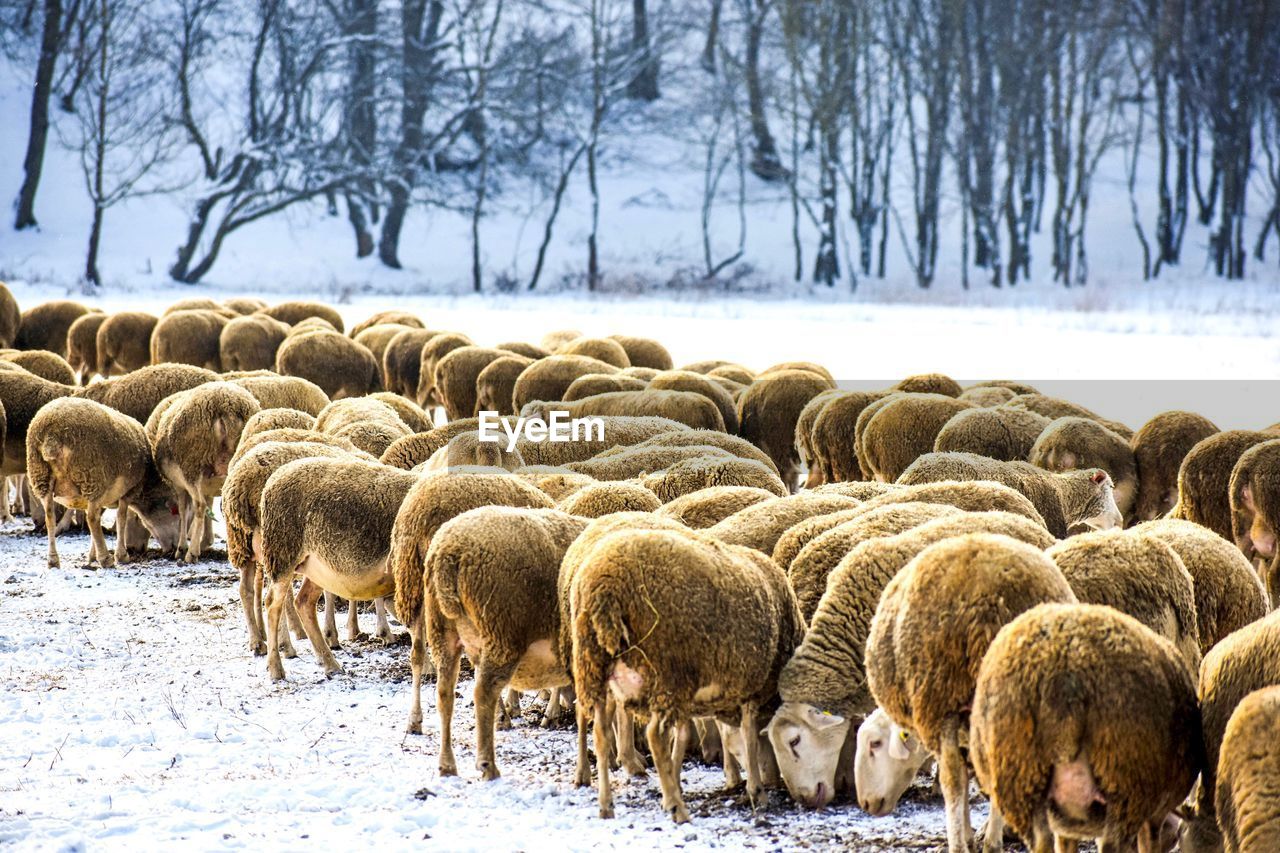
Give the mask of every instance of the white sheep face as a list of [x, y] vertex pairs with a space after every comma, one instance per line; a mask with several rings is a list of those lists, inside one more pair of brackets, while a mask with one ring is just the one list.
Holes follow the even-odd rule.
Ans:
[[915, 735], [894, 723], [884, 711], [877, 708], [857, 730], [854, 774], [859, 806], [873, 816], [887, 815], [893, 810], [920, 770], [931, 757]]
[[792, 798], [812, 808], [821, 808], [831, 802], [835, 794], [835, 779], [843, 745], [851, 722], [843, 716], [825, 712], [807, 703], [785, 702], [777, 711], [767, 727], [766, 732], [775, 754], [781, 776]]

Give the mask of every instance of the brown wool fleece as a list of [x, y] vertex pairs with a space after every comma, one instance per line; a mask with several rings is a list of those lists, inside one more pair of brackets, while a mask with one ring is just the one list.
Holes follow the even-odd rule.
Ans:
[[371, 352], [365, 347], [338, 332], [321, 330], [288, 337], [281, 345], [277, 353], [276, 371], [282, 375], [302, 377], [319, 386], [330, 399], [365, 395], [381, 389], [381, 371]]
[[862, 454], [859, 458], [870, 479], [893, 483], [921, 455], [932, 452], [939, 432], [954, 415], [974, 406], [946, 395], [907, 393], [890, 401], [876, 412], [865, 425], [862, 437]]
[[998, 406], [991, 408], [977, 408], [959, 412], [947, 422], [937, 435], [933, 448], [934, 452], [963, 452], [976, 454], [1002, 461], [1026, 461], [1038, 437], [1051, 422], [1049, 418], [1028, 410]]
[[1197, 443], [1220, 431], [1211, 421], [1197, 414], [1183, 411], [1169, 411], [1155, 415], [1136, 432], [1130, 442], [1134, 455], [1138, 478], [1138, 494], [1134, 517], [1140, 522], [1161, 517], [1176, 504], [1178, 472], [1184, 458]]

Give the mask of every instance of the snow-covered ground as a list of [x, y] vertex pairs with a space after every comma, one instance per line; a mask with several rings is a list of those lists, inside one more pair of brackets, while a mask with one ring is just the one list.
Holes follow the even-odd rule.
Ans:
[[[470, 680], [460, 683], [454, 739], [461, 777], [440, 779], [436, 771], [438, 732], [433, 685], [427, 685], [423, 737], [403, 734], [409, 701], [407, 645], [348, 644], [338, 655], [347, 673], [326, 681], [305, 640], [296, 659], [286, 661], [287, 683], [270, 683], [263, 660], [247, 652], [233, 568], [219, 560], [191, 567], [160, 559], [112, 570], [84, 570], [87, 536], [60, 537], [63, 570], [44, 569], [45, 543], [25, 522], [7, 525], [0, 538], [0, 846], [29, 850], [268, 849], [326, 848], [478, 850], [707, 849], [935, 849], [946, 845], [941, 803], [921, 785], [891, 818], [872, 819], [849, 803], [818, 813], [802, 811], [778, 791], [754, 815], [738, 793], [724, 793], [720, 769], [686, 763], [683, 778], [693, 822], [677, 828], [661, 813], [656, 775], [638, 781], [614, 773], [618, 816], [609, 822], [597, 818], [594, 790], [573, 788], [574, 734], [539, 728], [534, 701], [512, 730], [498, 734], [497, 755], [504, 778], [484, 784], [473, 769], [474, 727]], [[975, 800], [974, 823], [983, 820], [985, 808]]]

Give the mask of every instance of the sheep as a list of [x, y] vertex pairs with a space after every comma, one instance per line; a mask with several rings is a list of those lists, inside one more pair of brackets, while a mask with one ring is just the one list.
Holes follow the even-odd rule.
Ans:
[[0, 281], [0, 347], [7, 348], [14, 346], [21, 322], [21, 311], [16, 300], [8, 286]]
[[666, 503], [656, 510], [656, 514], [679, 522], [693, 529], [710, 528], [720, 521], [745, 508], [778, 497], [777, 493], [763, 488], [748, 486], [711, 486], [685, 494]]
[[893, 386], [892, 390], [910, 393], [918, 393], [935, 394], [955, 398], [959, 398], [963, 390], [959, 383], [950, 377], [940, 373], [929, 373], [909, 376], [901, 380]]
[[168, 305], [162, 313], [163, 317], [180, 311], [193, 310], [223, 312], [227, 310], [223, 305], [211, 299], [202, 297], [192, 297], [181, 299]]
[[525, 465], [512, 472], [543, 492], [554, 501], [561, 502], [567, 499], [580, 490], [596, 483], [593, 477], [568, 471], [564, 468], [540, 465]]
[[349, 440], [358, 448], [378, 459], [397, 440], [410, 435], [410, 430], [397, 420], [393, 422], [385, 421], [366, 421], [349, 424], [337, 430], [333, 435]]
[[3, 447], [3, 466], [0, 470], [0, 476], [21, 476], [27, 472], [26, 443], [29, 425], [44, 405], [60, 398], [70, 396], [73, 391], [71, 387], [47, 380], [23, 370], [15, 368], [10, 370], [0, 370], [0, 404], [3, 410], [5, 433]]
[[677, 824], [689, 821], [673, 756], [676, 736], [693, 716], [732, 716], [740, 720], [745, 743], [748, 799], [757, 804], [761, 789], [757, 733], [758, 710], [775, 695], [777, 671], [800, 640], [805, 628], [784, 575], [769, 558], [749, 549], [726, 545], [697, 530], [621, 530], [593, 541], [567, 590], [573, 624], [572, 672], [579, 706], [579, 726], [594, 711], [601, 817], [613, 816], [609, 771], [611, 737], [606, 717], [606, 699], [611, 693], [620, 705], [648, 717], [646, 734], [663, 793], [663, 809]]
[[[947, 818], [948, 849], [953, 853], [970, 850], [973, 838], [968, 809], [969, 771], [961, 754], [962, 732], [967, 732], [977, 677], [984, 653], [1000, 629], [1022, 613], [1041, 603], [1074, 603], [1076, 599], [1061, 572], [1045, 554], [1033, 546], [999, 534], [971, 533], [933, 544], [921, 552], [888, 583], [873, 618], [866, 642], [865, 666], [868, 686], [878, 705], [899, 725], [914, 732], [937, 759]], [[1002, 850], [1002, 823], [997, 802], [992, 808], [984, 850]]]
[[626, 480], [651, 472], [663, 470], [680, 461], [699, 457], [722, 458], [733, 458], [733, 454], [719, 448], [707, 445], [672, 447], [661, 447], [633, 445], [620, 448], [623, 452], [602, 454], [580, 462], [569, 462], [564, 467], [568, 470], [587, 475], [597, 480], [610, 481]]
[[1085, 417], [1096, 421], [1127, 440], [1132, 437], [1133, 431], [1122, 423], [1102, 417], [1088, 409], [1072, 402], [1037, 393], [1024, 393], [1015, 397], [1005, 405], [1015, 408], [1027, 409], [1053, 419], [1070, 416]]
[[423, 613], [423, 561], [436, 532], [442, 524], [468, 510], [490, 505], [499, 505], [532, 508], [553, 508], [551, 498], [524, 480], [506, 473], [494, 473], [486, 469], [458, 469], [423, 476], [413, 486], [405, 497], [391, 529], [388, 562], [394, 577], [395, 611], [398, 620], [408, 628], [412, 643], [410, 661], [413, 675], [412, 702], [407, 731], [413, 734], [422, 734], [421, 686], [427, 652], [426, 628]]
[[1195, 523], [1176, 519], [1161, 519], [1140, 524], [1130, 529], [1132, 533], [1150, 536], [1161, 540], [1175, 552], [1192, 578], [1197, 625], [1202, 656], [1229, 634], [1266, 615], [1269, 610], [1268, 595], [1258, 575], [1237, 548], [1209, 530]]
[[356, 397], [334, 400], [327, 405], [316, 416], [316, 430], [327, 433], [333, 433], [349, 424], [373, 420], [403, 424], [395, 410], [384, 402], [367, 397]]
[[262, 376], [254, 376], [231, 379], [233, 383], [249, 391], [256, 398], [262, 409], [285, 408], [297, 410], [316, 417], [330, 402], [324, 391], [313, 383], [300, 377], [269, 374]]
[[1223, 740], [1230, 718], [1241, 701], [1253, 691], [1280, 684], [1280, 610], [1276, 610], [1227, 636], [1204, 655], [1200, 668], [1198, 690], [1203, 728], [1204, 766], [1194, 808], [1185, 825], [1180, 847], [1188, 853], [1206, 853], [1222, 849], [1222, 839], [1217, 822], [1215, 806], [1217, 771], [1224, 758], [1222, 750]]
[[1211, 421], [1195, 413], [1180, 411], [1168, 411], [1153, 416], [1134, 435], [1131, 441], [1138, 477], [1138, 493], [1134, 516], [1137, 521], [1147, 521], [1162, 517], [1172, 509], [1177, 500], [1177, 482], [1179, 469], [1184, 458], [1197, 443], [1220, 431]]
[[602, 361], [619, 369], [631, 366], [626, 350], [617, 341], [607, 338], [599, 338], [579, 337], [566, 343], [554, 351], [558, 354], [586, 356]]
[[740, 429], [734, 400], [731, 394], [715, 382], [693, 372], [672, 370], [662, 372], [649, 381], [648, 388], [652, 390], [669, 390], [690, 392], [702, 394], [715, 404], [721, 415], [725, 431], [735, 435]]
[[541, 348], [551, 353], [555, 353], [560, 347], [578, 338], [583, 337], [583, 333], [576, 330], [558, 330], [546, 333], [540, 341]]
[[1057, 564], [1081, 603], [1106, 605], [1128, 614], [1174, 644], [1192, 671], [1197, 671], [1202, 657], [1192, 578], [1175, 551], [1157, 537], [1114, 530], [1092, 532], [1072, 537], [1049, 548], [1045, 554]]
[[500, 776], [494, 749], [494, 727], [499, 698], [508, 685], [518, 690], [556, 689], [570, 684], [566, 663], [556, 653], [557, 582], [562, 556], [588, 522], [555, 510], [491, 506], [469, 510], [440, 526], [425, 557], [423, 606], [432, 659], [437, 672], [438, 708], [441, 723], [440, 776], [458, 774], [452, 747], [452, 718], [460, 656], [464, 650], [475, 666], [476, 766], [487, 782]]
[[997, 380], [987, 380], [974, 383], [966, 387], [964, 391], [989, 388], [998, 388], [1010, 390], [1016, 395], [1040, 394], [1037, 388], [1022, 382], [1010, 380]]
[[21, 350], [43, 349], [53, 352], [64, 358], [68, 355], [67, 345], [68, 331], [76, 319], [98, 309], [91, 309], [77, 302], [66, 300], [57, 300], [43, 303], [22, 312], [17, 332], [12, 345]]
[[684, 365], [677, 369], [703, 374], [706, 374], [715, 369], [727, 366], [740, 366], [728, 361], [717, 359], [708, 359]]
[[276, 372], [286, 376], [299, 376], [319, 386], [330, 399], [364, 395], [380, 389], [381, 379], [379, 367], [373, 356], [367, 348], [337, 332], [318, 331], [286, 338], [277, 351]]
[[[454, 350], [474, 345], [470, 338], [463, 334], [443, 332], [434, 335], [423, 344], [419, 354], [418, 383], [411, 396], [419, 406], [428, 409], [443, 403], [436, 385], [436, 365]], [[462, 417], [470, 417], [472, 413], [467, 413]]]
[[1178, 498], [1176, 503], [1166, 516], [1195, 522], [1207, 527], [1229, 541], [1233, 541], [1230, 487], [1232, 473], [1241, 456], [1251, 447], [1276, 438], [1276, 434], [1266, 431], [1229, 430], [1216, 433], [1196, 443], [1182, 460], [1177, 479]]
[[650, 368], [662, 371], [672, 370], [673, 360], [667, 348], [654, 339], [619, 334], [609, 335], [609, 339], [618, 343], [623, 349], [628, 361], [628, 366]]
[[1229, 488], [1229, 502], [1233, 540], [1246, 558], [1252, 563], [1256, 561], [1273, 601], [1280, 601], [1280, 551], [1276, 546], [1277, 533], [1280, 529], [1280, 439], [1273, 439], [1253, 446], [1243, 453], [1233, 468]]
[[391, 342], [399, 333], [416, 328], [407, 325], [396, 323], [382, 323], [367, 327], [358, 333], [349, 335], [353, 340], [369, 349], [373, 355], [378, 366], [379, 375], [382, 376], [382, 368], [385, 352]]
[[932, 756], [915, 735], [892, 720], [882, 709], [876, 708], [856, 729], [853, 769], [854, 787], [862, 809], [872, 815], [879, 816], [890, 813], [922, 769], [932, 764]]
[[179, 503], [190, 526], [187, 538], [179, 538], [179, 548], [186, 544], [185, 562], [192, 563], [199, 559], [206, 544], [206, 517], [211, 511], [212, 500], [219, 495], [246, 421], [261, 409], [249, 392], [232, 383], [216, 382], [198, 386], [177, 396], [159, 417], [152, 444], [157, 467], [179, 496]]
[[92, 376], [100, 372], [98, 359], [97, 338], [99, 330], [108, 317], [105, 313], [94, 312], [80, 316], [69, 328], [67, 338], [67, 362], [75, 373], [79, 384], [87, 384]]
[[383, 355], [382, 365], [383, 385], [389, 391], [410, 398], [416, 398], [419, 381], [422, 349], [426, 343], [439, 333], [431, 330], [411, 328], [400, 332], [389, 341]]
[[451, 422], [423, 433], [417, 433], [397, 440], [385, 450], [380, 459], [383, 463], [406, 470], [410, 470], [427, 461], [442, 447], [446, 445], [453, 437], [462, 433], [478, 430], [478, 418]]
[[954, 415], [972, 406], [968, 403], [945, 395], [905, 393], [883, 406], [866, 424], [862, 439], [862, 454], [858, 456], [859, 463], [870, 479], [893, 483], [921, 455], [932, 452], [939, 432]]
[[634, 445], [661, 434], [688, 430], [686, 425], [668, 418], [652, 416], [601, 415], [594, 418], [603, 425], [604, 439], [597, 438], [599, 430], [591, 429], [577, 440], [565, 442], [540, 441], [532, 440], [521, 434], [517, 441], [517, 447], [527, 464], [559, 466], [588, 459], [613, 448]]
[[1038, 438], [1052, 422], [1049, 418], [1031, 411], [1002, 406], [987, 408], [976, 408], [960, 411], [949, 420], [938, 433], [933, 448], [933, 452], [960, 452], [971, 453], [1002, 461], [1027, 461]]
[[740, 458], [757, 461], [776, 472], [771, 459], [756, 447], [742, 438], [715, 430], [693, 429], [679, 429], [658, 434], [628, 446], [617, 446], [603, 451], [592, 458], [602, 459], [644, 448], [677, 448], [693, 446], [708, 446], [726, 451]]
[[[745, 387], [753, 383], [756, 377], [755, 373], [741, 365], [729, 363], [722, 363], [718, 366], [706, 371], [693, 371], [703, 373], [711, 378], [728, 380]], [[691, 368], [682, 368], [687, 370]]]
[[823, 378], [829, 383], [829, 387], [835, 387], [835, 381], [833, 375], [824, 367], [813, 362], [803, 361], [791, 361], [773, 365], [760, 372], [756, 378], [760, 378], [768, 375], [794, 370], [802, 370]]
[[1037, 439], [1028, 457], [1030, 464], [1058, 473], [1083, 468], [1097, 468], [1106, 471], [1113, 481], [1113, 492], [1118, 509], [1126, 519], [1131, 515], [1136, 500], [1138, 481], [1134, 456], [1128, 441], [1091, 419], [1069, 416], [1056, 419], [1049, 424]]
[[724, 430], [724, 422], [715, 404], [703, 395], [691, 392], [642, 390], [611, 392], [592, 396], [569, 402], [555, 402], [533, 401], [525, 405], [519, 413], [525, 418], [537, 418], [550, 423], [551, 412], [561, 411], [574, 418], [606, 415], [640, 417], [664, 417], [695, 429]]
[[185, 310], [162, 316], [153, 329], [150, 344], [151, 364], [171, 363], [190, 364], [218, 372], [222, 369], [220, 354], [220, 335], [228, 320], [226, 316], [215, 311]]
[[422, 321], [414, 314], [398, 310], [384, 310], [374, 314], [351, 329], [350, 335], [354, 340], [363, 332], [372, 327], [382, 325], [399, 325], [411, 328], [424, 328]]
[[789, 494], [787, 487], [776, 474], [766, 466], [756, 461], [737, 458], [717, 458], [704, 456], [678, 462], [665, 469], [637, 478], [640, 483], [654, 492], [664, 504], [683, 496], [712, 486], [749, 486], [763, 489], [781, 497]]
[[796, 423], [795, 438], [795, 446], [799, 461], [806, 471], [804, 488], [812, 488], [832, 480], [829, 467], [815, 457], [813, 435], [813, 428], [817, 419], [828, 403], [839, 397], [855, 392], [842, 391], [838, 389], [829, 389], [813, 397], [802, 409]]
[[509, 353], [517, 355], [533, 360], [537, 360], [549, 356], [551, 352], [537, 345], [531, 343], [516, 341], [498, 343], [495, 348], [507, 351]]
[[419, 479], [416, 475], [375, 462], [349, 458], [305, 458], [286, 463], [272, 474], [261, 492], [259, 529], [261, 541], [259, 560], [266, 581], [271, 582], [271, 599], [267, 614], [267, 669], [273, 682], [285, 679], [279, 652], [280, 616], [290, 600], [295, 573], [305, 578], [296, 603], [305, 632], [328, 677], [343, 671], [321, 632], [315, 608], [321, 589], [354, 602], [390, 596], [399, 583], [387, 566], [393, 524], [406, 496]]
[[508, 355], [507, 351], [473, 346], [463, 346], [449, 352], [438, 361], [434, 369], [434, 383], [438, 397], [444, 406], [447, 417], [451, 420], [474, 417], [479, 414], [477, 386], [478, 377], [482, 370], [494, 361]]
[[841, 494], [861, 500], [869, 500], [891, 492], [901, 491], [904, 487], [893, 484], [870, 481], [843, 482], [827, 483], [809, 490], [816, 493], [831, 494]]
[[869, 462], [866, 458], [863, 445], [863, 441], [867, 426], [871, 420], [881, 409], [903, 396], [903, 392], [892, 391], [884, 394], [861, 407], [853, 421], [853, 445], [856, 467], [863, 479], [872, 479]]
[[[862, 515], [862, 499], [857, 499], [858, 503], [849, 508], [811, 517], [800, 522], [787, 529], [775, 545], [772, 556], [782, 569], [790, 574], [790, 568], [795, 558], [808, 543], [830, 530]], [[839, 494], [808, 491], [803, 494]]]
[[779, 538], [791, 527], [808, 518], [855, 507], [860, 502], [844, 496], [802, 493], [752, 505], [726, 518], [705, 531], [729, 544], [749, 547], [768, 555], [772, 554]]
[[520, 374], [513, 388], [512, 405], [514, 411], [520, 412], [527, 403], [537, 400], [553, 401], [562, 400], [566, 391], [576, 378], [583, 375], [597, 373], [611, 374], [617, 371], [616, 367], [588, 356], [556, 354], [536, 361]]
[[[42, 500], [49, 542], [48, 565], [52, 568], [61, 565], [56, 547], [56, 525], [47, 520], [55, 518], [54, 502], [85, 513], [92, 540], [88, 559], [104, 568], [128, 562], [128, 528], [132, 522], [131, 509], [136, 509], [148, 530], [155, 530], [162, 543], [174, 522], [166, 504], [172, 500], [172, 492], [156, 477], [150, 448], [140, 423], [96, 402], [64, 396], [43, 406], [28, 425], [25, 444], [27, 481], [35, 497]], [[117, 507], [117, 540], [114, 556], [108, 551], [101, 523], [102, 510], [108, 507]]]
[[256, 434], [270, 430], [283, 429], [314, 430], [316, 421], [315, 417], [308, 413], [288, 408], [263, 409], [246, 421], [241, 437], [242, 443]]
[[508, 451], [505, 446], [497, 442], [480, 441], [478, 431], [470, 431], [457, 434], [433, 454], [427, 462], [411, 470], [418, 472], [445, 470], [465, 466], [474, 466], [498, 468], [511, 471], [524, 467], [524, 461], [518, 449]]
[[268, 307], [267, 303], [263, 300], [255, 297], [239, 296], [228, 298], [221, 303], [223, 307], [237, 314], [244, 315], [249, 315], [259, 312]]
[[[835, 567], [804, 640], [779, 675], [779, 692], [782, 704], [767, 728], [787, 787], [793, 798], [814, 808], [827, 805], [838, 793], [851, 792], [852, 745], [849, 735], [852, 718], [869, 713], [874, 707], [867, 685], [863, 662], [870, 625], [884, 589], [903, 567], [930, 545], [972, 532], [1000, 533], [1038, 548], [1053, 541], [1041, 527], [1026, 519], [1002, 511], [944, 515], [893, 536], [871, 538], [855, 546]], [[895, 804], [886, 797], [881, 809], [892, 809]]]
[[949, 452], [924, 454], [898, 478], [898, 483], [908, 485], [955, 480], [987, 480], [1003, 483], [1025, 495], [1033, 504], [1055, 537], [1062, 538], [1086, 528], [1103, 529], [1120, 526], [1123, 520], [1113, 496], [1111, 478], [1102, 469], [1082, 469], [1056, 474], [1019, 461], [1001, 462], [974, 454]]
[[563, 393], [563, 401], [570, 402], [599, 394], [621, 391], [643, 391], [648, 385], [647, 381], [619, 373], [609, 374], [593, 374], [578, 376]]
[[289, 325], [263, 314], [252, 314], [231, 319], [222, 329], [219, 336], [219, 358], [223, 369], [230, 371], [242, 371], [274, 368], [279, 348], [288, 335]]
[[558, 507], [561, 511], [577, 516], [588, 518], [597, 518], [608, 514], [620, 512], [653, 512], [662, 505], [652, 491], [638, 484], [623, 482], [602, 482], [586, 485], [558, 503]]
[[[1133, 618], [1107, 607], [1085, 604], [1046, 604], [1022, 614], [1005, 626], [991, 643], [977, 673], [969, 731], [970, 758], [982, 787], [991, 793], [993, 818], [998, 812], [1036, 853], [1058, 850], [1074, 849], [1073, 839], [1096, 838], [1102, 853], [1131, 849], [1154, 852], [1165, 816], [1188, 794], [1203, 759], [1194, 680], [1174, 646]], [[999, 835], [988, 832], [986, 848], [1002, 850]]]
[[67, 386], [75, 386], [77, 382], [76, 372], [66, 360], [55, 353], [44, 350], [25, 350], [0, 355], [0, 360], [17, 365], [32, 374], [53, 382]]
[[163, 364], [142, 367], [127, 374], [89, 385], [76, 391], [77, 395], [106, 405], [145, 424], [161, 401], [172, 395], [218, 379], [218, 375], [212, 371], [191, 365]]
[[745, 390], [737, 402], [737, 413], [740, 426], [739, 434], [771, 457], [783, 482], [791, 492], [797, 489], [800, 460], [795, 447], [795, 427], [803, 408], [817, 394], [835, 387], [834, 382], [808, 371], [798, 370], [781, 370], [761, 377]]
[[260, 313], [294, 326], [310, 318], [320, 318], [332, 326], [334, 330], [341, 332], [345, 331], [341, 315], [331, 307], [317, 302], [307, 301], [288, 301], [261, 310]]
[[234, 467], [238, 460], [259, 445], [271, 442], [289, 443], [302, 442], [323, 444], [343, 450], [352, 455], [374, 461], [375, 458], [359, 449], [347, 439], [321, 433], [312, 429], [277, 428], [258, 432], [251, 435], [242, 434], [242, 439], [229, 463], [229, 470]]
[[398, 394], [386, 391], [381, 391], [368, 395], [369, 399], [381, 402], [392, 408], [404, 424], [412, 432], [416, 433], [430, 431], [434, 427], [427, 413], [411, 401]]
[[297, 323], [290, 326], [290, 330], [287, 337], [293, 337], [317, 331], [336, 332], [340, 332], [330, 321], [321, 317], [313, 316], [304, 318]]
[[150, 340], [159, 319], [153, 315], [142, 312], [119, 312], [108, 316], [99, 328], [96, 337], [97, 363], [100, 373], [107, 378], [123, 375], [140, 369], [150, 364]]
[[1280, 751], [1275, 734], [1280, 728], [1280, 687], [1269, 687], [1249, 694], [1240, 703], [1232, 714], [1224, 734], [1218, 770], [1215, 799], [1216, 811], [1226, 853], [1245, 853], [1249, 850], [1280, 850], [1280, 805], [1275, 784], [1276, 768], [1280, 766]]
[[512, 397], [515, 384], [520, 374], [530, 365], [534, 363], [534, 359], [519, 355], [506, 355], [488, 363], [476, 378], [477, 411], [491, 411], [503, 416], [513, 416], [517, 414], [512, 402]]
[[950, 505], [969, 512], [992, 511], [998, 510], [1020, 515], [1048, 529], [1045, 521], [1034, 505], [1025, 495], [1001, 483], [988, 481], [943, 481], [909, 486], [899, 486], [883, 493], [865, 498], [864, 511], [869, 512], [881, 506], [913, 502], [936, 503]]
[[998, 386], [990, 387], [971, 387], [966, 389], [959, 395], [958, 399], [964, 400], [985, 408], [988, 407], [993, 408], [1001, 406], [1018, 395], [1012, 389]]

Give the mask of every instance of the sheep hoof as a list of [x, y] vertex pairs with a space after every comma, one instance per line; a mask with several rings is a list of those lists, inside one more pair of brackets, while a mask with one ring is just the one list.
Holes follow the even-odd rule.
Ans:
[[484, 781], [492, 781], [498, 779], [501, 775], [497, 767], [487, 762], [483, 762], [479, 768], [481, 772]]
[[456, 765], [452, 763], [446, 764], [442, 762], [439, 767], [439, 775], [442, 777], [452, 777], [458, 775]]
[[60, 560], [55, 557], [51, 557], [48, 561], [48, 568], [60, 568]]
[[416, 720], [411, 719], [406, 727], [406, 733], [412, 735], [422, 735], [422, 722], [420, 719]]
[[114, 557], [110, 555], [108, 555], [100, 561], [100, 563], [102, 568], [112, 568], [116, 566], [116, 561]]
[[259, 641], [251, 641], [249, 645], [251, 653], [255, 656], [264, 656], [267, 652], [267, 647], [265, 641], [257, 640]]
[[634, 777], [643, 778], [647, 776], [647, 768], [645, 762], [640, 756], [636, 755], [634, 758], [623, 761], [622, 766], [628, 774]]
[[188, 550], [185, 555], [183, 561], [189, 564], [193, 564], [197, 562], [198, 558], [193, 551]]
[[330, 679], [337, 675], [345, 674], [345, 670], [339, 665], [331, 667], [325, 667], [325, 675], [326, 679]]
[[582, 788], [590, 787], [591, 783], [590, 773], [589, 770], [577, 773], [574, 782], [574, 786]]
[[690, 822], [690, 815], [682, 802], [670, 810], [673, 822], [678, 825]]
[[282, 643], [280, 647], [280, 652], [283, 657], [287, 659], [293, 659], [297, 657], [297, 652], [295, 647], [290, 644], [284, 644]]
[[614, 810], [611, 804], [610, 806], [600, 806], [599, 815], [601, 819], [610, 819], [614, 818]]
[[274, 663], [268, 663], [268, 671], [271, 681], [276, 682], [285, 681], [285, 673], [282, 665], [278, 661]]

